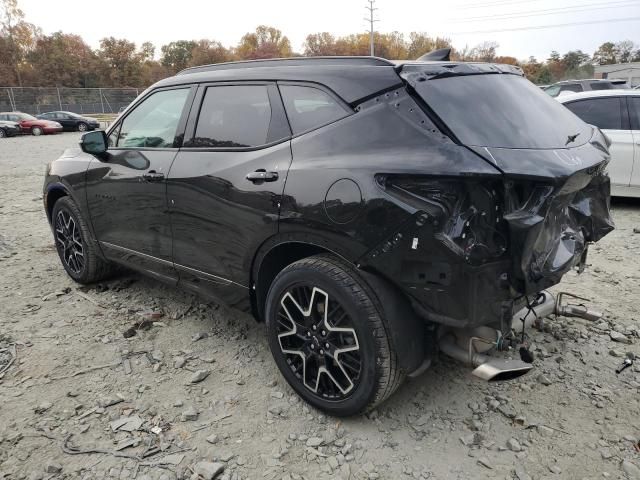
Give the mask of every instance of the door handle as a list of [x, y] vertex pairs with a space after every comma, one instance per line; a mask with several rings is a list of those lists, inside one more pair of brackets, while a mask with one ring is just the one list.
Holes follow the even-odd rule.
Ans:
[[158, 182], [164, 180], [165, 177], [163, 173], [159, 173], [154, 170], [150, 170], [150, 171], [144, 173], [142, 176], [146, 181], [151, 182]]
[[262, 182], [272, 182], [278, 180], [279, 176], [278, 177], [278, 172], [268, 171], [263, 169], [259, 169], [246, 175], [246, 179], [250, 181], [255, 183]]

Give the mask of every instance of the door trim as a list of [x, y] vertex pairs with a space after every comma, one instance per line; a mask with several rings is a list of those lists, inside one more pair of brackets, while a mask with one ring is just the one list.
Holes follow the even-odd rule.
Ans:
[[179, 271], [190, 273], [195, 276], [206, 280], [225, 285], [235, 285], [243, 288], [249, 290], [249, 287], [219, 276], [211, 274], [186, 266], [182, 265], [150, 255], [124, 247], [114, 244], [108, 242], [100, 241], [100, 245], [120, 252], [138, 256], [159, 264], [172, 267]]

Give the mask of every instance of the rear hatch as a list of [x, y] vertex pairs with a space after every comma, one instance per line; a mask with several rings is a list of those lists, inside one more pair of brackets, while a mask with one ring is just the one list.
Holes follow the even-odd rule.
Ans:
[[421, 63], [399, 66], [399, 73], [423, 108], [452, 140], [477, 154], [479, 161], [486, 161], [501, 171], [504, 177], [503, 216], [509, 231], [509, 249], [512, 262], [511, 284], [518, 293], [529, 294], [557, 283], [568, 270], [584, 263], [588, 244], [598, 240], [614, 228], [609, 209], [609, 179], [605, 170], [609, 160], [607, 140], [600, 131], [586, 124], [567, 109], [524, 78], [520, 69], [509, 65], [454, 63]]

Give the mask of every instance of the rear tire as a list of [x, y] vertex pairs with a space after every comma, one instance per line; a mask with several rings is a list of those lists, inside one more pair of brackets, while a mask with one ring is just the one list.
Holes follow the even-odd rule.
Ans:
[[33, 127], [31, 131], [32, 135], [35, 136], [39, 136], [43, 134], [44, 133], [42, 129], [43, 128], [37, 127]]
[[77, 130], [80, 132], [84, 132], [88, 131], [88, 126], [86, 123], [82, 122], [79, 122], [77, 126]]
[[56, 249], [67, 274], [78, 283], [85, 284], [96, 282], [105, 279], [114, 273], [115, 267], [100, 256], [97, 250], [97, 244], [93, 239], [87, 225], [74, 201], [69, 197], [62, 197], [54, 204], [51, 221]]
[[5, 130], [1, 128], [0, 129], [0, 138], [6, 138], [8, 136]]
[[399, 362], [382, 317], [382, 308], [374, 292], [351, 265], [331, 255], [317, 255], [297, 261], [280, 272], [270, 287], [266, 304], [266, 323], [269, 346], [279, 369], [292, 388], [309, 404], [333, 416], [351, 416], [370, 410], [390, 396], [402, 383], [404, 374], [399, 367]]

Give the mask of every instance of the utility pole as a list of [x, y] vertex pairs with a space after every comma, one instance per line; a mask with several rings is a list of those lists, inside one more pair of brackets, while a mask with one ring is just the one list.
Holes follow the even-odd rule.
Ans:
[[374, 23], [380, 20], [374, 19], [374, 11], [378, 9], [374, 7], [375, 0], [367, 0], [369, 5], [365, 7], [369, 12], [369, 17], [364, 20], [369, 22], [370, 28], [370, 56], [374, 56]]

